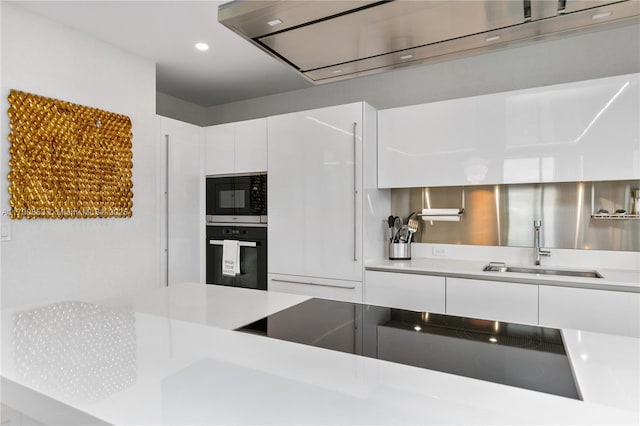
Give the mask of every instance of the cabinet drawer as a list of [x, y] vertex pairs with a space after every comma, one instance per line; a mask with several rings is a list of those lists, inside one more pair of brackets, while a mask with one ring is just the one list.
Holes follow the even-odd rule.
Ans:
[[446, 314], [527, 324], [538, 324], [538, 285], [515, 283], [453, 278], [446, 278]]
[[560, 328], [567, 328], [630, 336], [640, 337], [640, 294], [633, 293], [541, 285], [539, 291], [539, 320], [541, 326]]
[[268, 290], [320, 298], [344, 301], [358, 303], [362, 303], [363, 299], [362, 282], [356, 281], [337, 280], [303, 276], [272, 274], [268, 274]]
[[445, 277], [414, 274], [371, 271], [365, 271], [365, 279], [364, 300], [366, 304], [385, 306], [424, 312], [445, 313]]

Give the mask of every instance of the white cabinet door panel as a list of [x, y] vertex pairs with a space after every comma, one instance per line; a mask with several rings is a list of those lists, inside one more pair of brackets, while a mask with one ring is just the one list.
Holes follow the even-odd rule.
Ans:
[[503, 108], [500, 98], [493, 96], [468, 98], [383, 110], [378, 112], [379, 186], [385, 188], [480, 184], [501, 181], [502, 173], [501, 166], [505, 141]]
[[446, 278], [446, 313], [451, 315], [527, 324], [538, 324], [538, 285], [455, 278]]
[[[354, 197], [354, 187], [362, 189], [361, 140], [362, 104], [358, 103], [278, 116], [268, 118], [268, 154], [269, 272], [347, 280], [362, 281], [362, 197]], [[358, 123], [354, 139], [354, 122]]]
[[354, 281], [336, 280], [321, 278], [275, 274], [268, 274], [268, 290], [271, 291], [303, 295], [314, 297], [358, 303], [362, 303], [363, 299], [362, 281]]
[[640, 73], [619, 76], [417, 105], [379, 111], [379, 187], [406, 187], [565, 181], [637, 179], [640, 175], [640, 129], [637, 118], [640, 114]]
[[579, 151], [584, 157], [582, 168], [584, 180], [619, 180], [640, 178], [640, 127], [639, 123], [640, 111], [640, 74], [633, 74], [596, 80], [581, 91], [584, 95], [576, 99], [574, 105], [579, 104], [580, 119], [576, 119], [577, 127], [573, 141], [580, 147]]
[[558, 328], [567, 328], [630, 336], [640, 337], [640, 294], [632, 293], [541, 285], [539, 295], [540, 299], [539, 316], [540, 325]]
[[232, 174], [235, 170], [235, 123], [223, 124], [204, 128], [205, 160], [205, 171], [206, 175]]
[[164, 162], [168, 167], [164, 177], [168, 189], [168, 193], [165, 199], [168, 224], [162, 231], [168, 233], [168, 264], [164, 273], [168, 272], [168, 284], [175, 284], [185, 282], [201, 282], [201, 266], [200, 262], [203, 238], [201, 234], [201, 228], [204, 218], [204, 209], [202, 193], [202, 186], [204, 182], [201, 169], [201, 158], [200, 127], [160, 116], [160, 124], [164, 145], [164, 156], [168, 155]]
[[368, 304], [412, 310], [422, 312], [445, 313], [445, 277], [413, 274], [384, 272], [380, 271], [365, 271], [364, 302]]
[[266, 118], [237, 122], [235, 132], [235, 173], [250, 173], [267, 171], [267, 122]]

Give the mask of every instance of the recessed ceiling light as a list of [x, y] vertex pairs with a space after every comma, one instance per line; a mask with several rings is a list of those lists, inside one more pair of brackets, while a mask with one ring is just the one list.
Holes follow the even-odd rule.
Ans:
[[200, 51], [206, 51], [209, 49], [209, 45], [207, 43], [201, 42], [199, 42], [195, 44], [195, 48]]
[[612, 12], [610, 11], [608, 12], [607, 12], [596, 14], [592, 16], [592, 20], [595, 20], [607, 18], [611, 16], [612, 14]]
[[414, 57], [413, 54], [408, 54], [400, 56], [401, 61], [402, 60], [406, 60], [410, 59]]
[[494, 35], [496, 36], [492, 36], [485, 38], [485, 42], [491, 42], [496, 41], [500, 39], [500, 36], [498, 35]]
[[273, 27], [274, 26], [282, 24], [283, 21], [279, 19], [275, 18], [277, 19], [272, 20], [267, 22], [268, 25]]

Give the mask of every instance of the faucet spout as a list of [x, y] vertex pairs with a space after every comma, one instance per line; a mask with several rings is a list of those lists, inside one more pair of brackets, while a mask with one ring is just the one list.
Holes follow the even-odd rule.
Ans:
[[551, 252], [547, 250], [542, 250], [540, 240], [540, 230], [542, 226], [542, 221], [539, 219], [534, 220], [534, 248], [533, 246], [534, 254], [534, 265], [540, 265], [541, 257], [544, 256], [550, 256]]

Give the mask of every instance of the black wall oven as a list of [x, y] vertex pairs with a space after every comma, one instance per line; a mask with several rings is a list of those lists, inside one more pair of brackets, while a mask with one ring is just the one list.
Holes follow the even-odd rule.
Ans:
[[[263, 226], [207, 226], [206, 271], [206, 283], [263, 290], [267, 290], [267, 228]], [[237, 240], [240, 247], [239, 263], [240, 267], [240, 272], [234, 276], [222, 275], [223, 242], [226, 240]]]
[[[267, 174], [257, 174], [253, 175], [216, 177], [206, 177], [206, 214], [207, 224], [206, 247], [206, 283], [213, 284], [267, 290]], [[237, 240], [239, 245], [239, 272], [234, 275], [224, 275], [222, 269], [224, 240]]]

